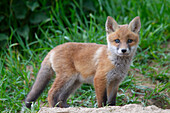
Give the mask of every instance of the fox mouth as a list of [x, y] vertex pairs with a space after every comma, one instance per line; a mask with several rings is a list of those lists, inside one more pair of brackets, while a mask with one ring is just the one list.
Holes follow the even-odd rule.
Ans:
[[130, 56], [130, 53], [115, 53], [119, 56]]

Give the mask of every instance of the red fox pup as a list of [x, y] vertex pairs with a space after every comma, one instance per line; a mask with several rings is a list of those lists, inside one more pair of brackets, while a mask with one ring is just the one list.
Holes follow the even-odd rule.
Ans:
[[96, 95], [98, 107], [101, 107], [106, 104], [111, 105], [116, 105], [116, 99], [117, 91], [121, 82], [126, 76], [139, 42], [139, 33], [141, 26], [140, 18], [138, 17], [134, 18], [129, 24], [123, 25], [118, 25], [116, 21], [112, 17], [108, 16], [105, 26], [106, 30], [107, 41], [107, 45], [103, 45], [91, 43], [66, 43], [58, 46], [53, 49], [49, 52], [45, 58], [42, 63], [35, 82], [31, 90], [28, 94], [25, 100], [26, 107], [30, 108], [32, 102], [36, 101], [36, 100], [45, 88], [47, 84], [54, 74], [56, 75], [55, 80], [51, 88], [48, 93], [48, 98], [49, 106], [52, 107], [58, 106], [59, 107], [68, 107], [67, 103], [67, 99], [71, 93], [72, 93], [83, 83], [89, 83], [94, 84]]

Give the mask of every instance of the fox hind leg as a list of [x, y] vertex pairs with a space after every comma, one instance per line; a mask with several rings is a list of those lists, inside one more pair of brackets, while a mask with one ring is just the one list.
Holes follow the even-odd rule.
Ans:
[[[69, 107], [69, 105], [67, 104], [67, 99], [71, 93], [72, 94], [77, 88], [80, 87], [81, 84], [81, 82], [79, 82], [79, 80], [75, 80], [74, 83], [70, 81], [69, 85], [70, 84], [70, 86], [69, 87], [67, 87], [67, 89], [63, 89], [62, 93], [60, 94], [58, 100], [61, 101], [61, 105], [59, 105], [59, 107]], [[70, 83], [71, 83], [71, 84]]]
[[79, 87], [81, 83], [77, 80], [77, 75], [74, 75], [71, 77], [70, 78], [62, 75], [63, 76], [57, 76], [51, 88], [48, 93], [48, 98], [49, 106], [51, 107], [55, 107], [55, 106], [58, 102], [58, 106], [61, 107], [68, 107], [67, 103], [67, 99], [72, 92]]

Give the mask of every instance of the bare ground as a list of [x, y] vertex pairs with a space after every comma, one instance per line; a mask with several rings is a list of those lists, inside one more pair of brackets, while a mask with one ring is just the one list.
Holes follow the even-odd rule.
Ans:
[[121, 106], [110, 106], [99, 108], [89, 108], [77, 107], [61, 108], [56, 107], [54, 108], [45, 107], [41, 108], [39, 112], [37, 113], [170, 113], [170, 109], [166, 109], [164, 110], [153, 105], [151, 106], [143, 107], [142, 105], [134, 104], [127, 104], [129, 105]]

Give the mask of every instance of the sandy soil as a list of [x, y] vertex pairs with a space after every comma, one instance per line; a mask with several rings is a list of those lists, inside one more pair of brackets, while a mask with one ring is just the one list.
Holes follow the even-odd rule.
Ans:
[[166, 109], [164, 110], [153, 105], [152, 106], [144, 107], [142, 105], [132, 104], [128, 104], [130, 105], [120, 106], [110, 106], [99, 108], [89, 108], [77, 107], [61, 108], [56, 108], [58, 107], [52, 108], [44, 107], [40, 109], [41, 110], [37, 113], [170, 113], [170, 109]]

